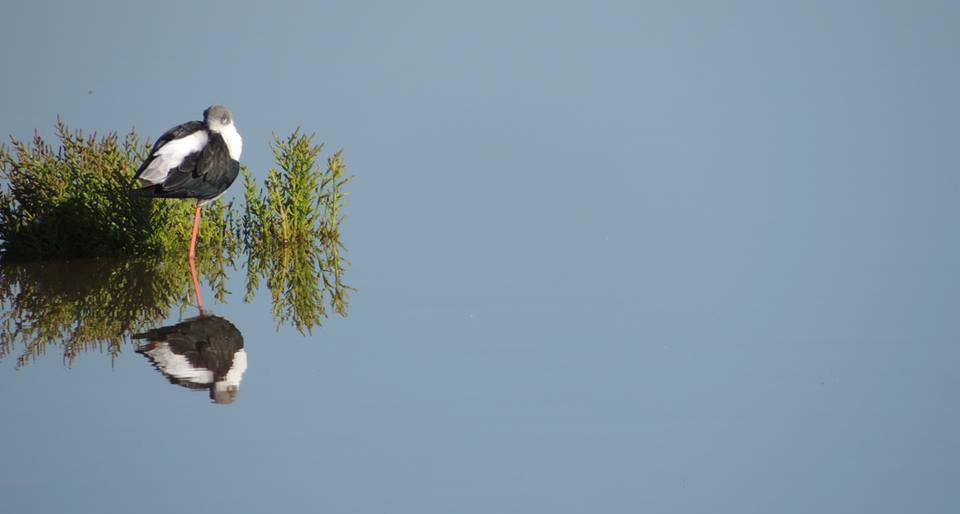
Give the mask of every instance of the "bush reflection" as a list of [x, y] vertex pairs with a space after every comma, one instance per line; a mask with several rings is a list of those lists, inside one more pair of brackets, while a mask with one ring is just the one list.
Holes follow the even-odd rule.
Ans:
[[[179, 257], [168, 259], [42, 261], [23, 263], [2, 263], [0, 269], [0, 359], [15, 358], [18, 368], [51, 351], [61, 354], [68, 366], [80, 353], [94, 350], [116, 357], [135, 335], [151, 341], [152, 330], [168, 319], [181, 319], [194, 313], [194, 294], [188, 263]], [[304, 334], [319, 326], [328, 315], [328, 308], [342, 316], [346, 316], [349, 288], [343, 281], [346, 263], [340, 256], [340, 243], [323, 243], [284, 246], [271, 251], [251, 251], [240, 270], [231, 258], [203, 260], [198, 271], [202, 282], [214, 291], [213, 298], [222, 305], [229, 298], [227, 279], [231, 271], [242, 272], [246, 278], [244, 302], [252, 302], [260, 287], [266, 287], [278, 326], [290, 325]]]

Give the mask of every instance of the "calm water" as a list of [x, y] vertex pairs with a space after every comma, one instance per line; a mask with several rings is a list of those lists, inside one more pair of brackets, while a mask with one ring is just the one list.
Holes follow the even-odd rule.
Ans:
[[[960, 235], [960, 175], [957, 171], [960, 3], [795, 3], [619, 2], [542, 4], [522, 1], [469, 5], [321, 3], [295, 10], [259, 3], [197, 4], [163, 17], [126, 3], [100, 12], [77, 2], [56, 9], [20, 2], [1, 21], [0, 41], [9, 49], [31, 42], [31, 52], [12, 52], [0, 99], [1, 133], [26, 137], [62, 116], [74, 126], [103, 132], [132, 126], [152, 136], [217, 102], [231, 106], [245, 140], [243, 161], [262, 176], [270, 164], [269, 134], [301, 126], [344, 153], [354, 180], [343, 231], [353, 288], [347, 317], [331, 316], [306, 335], [274, 316], [274, 299], [263, 287], [247, 303], [245, 270], [228, 270], [222, 303], [208, 282], [203, 293], [212, 312], [227, 322], [180, 331], [221, 335], [203, 358], [218, 370], [194, 379], [224, 381], [221, 397], [160, 372], [130, 337], [151, 327], [171, 327], [195, 317], [189, 296], [171, 295], [150, 311], [152, 288], [116, 286], [147, 275], [135, 265], [114, 265], [110, 274], [77, 262], [58, 268], [60, 286], [38, 286], [30, 308], [61, 315], [66, 326], [124, 331], [119, 343], [85, 346], [67, 363], [57, 341], [18, 367], [22, 342], [0, 361], [0, 511], [7, 513], [329, 512], [334, 513], [669, 513], [960, 512], [960, 402]], [[82, 301], [81, 284], [98, 299], [131, 299], [106, 310]], [[97, 59], [64, 59], [64, 49]], [[236, 365], [240, 336], [246, 368]]]
[[[209, 386], [188, 386], [192, 378], [154, 363], [134, 349], [151, 339], [131, 340], [133, 319], [115, 356], [107, 344], [82, 348], [69, 363], [56, 343], [17, 367], [22, 344], [0, 361], [0, 402], [3, 406], [5, 512], [167, 512], [202, 509], [261, 512], [273, 509], [343, 512], [638, 512], [650, 507], [697, 511], [712, 505], [728, 510], [803, 512], [822, 504], [844, 511], [946, 510], [953, 502], [956, 415], [957, 347], [949, 296], [919, 295], [916, 287], [939, 282], [906, 251], [848, 253], [852, 246], [791, 249], [775, 261], [768, 254], [794, 237], [758, 244], [753, 232], [739, 241], [718, 240], [706, 230], [716, 218], [704, 216], [700, 230], [686, 236], [658, 234], [625, 242], [624, 226], [603, 234], [573, 223], [544, 223], [501, 248], [474, 233], [434, 238], [423, 231], [397, 235], [431, 246], [417, 255], [354, 231], [354, 268], [346, 277], [355, 287], [348, 318], [333, 316], [307, 336], [276, 320], [265, 288], [246, 304], [243, 268], [228, 275], [226, 303], [217, 303], [209, 286], [204, 295], [216, 319], [198, 327], [193, 305], [176, 303], [157, 315], [171, 342], [200, 333], [210, 342], [204, 356], [229, 405], [213, 404]], [[136, 304], [152, 286], [138, 266], [77, 262], [48, 264], [21, 276], [39, 294], [28, 303], [34, 310], [55, 309], [42, 301], [95, 303], [105, 289]], [[110, 319], [79, 309], [78, 326]], [[102, 283], [104, 278], [134, 285], [117, 289]]]

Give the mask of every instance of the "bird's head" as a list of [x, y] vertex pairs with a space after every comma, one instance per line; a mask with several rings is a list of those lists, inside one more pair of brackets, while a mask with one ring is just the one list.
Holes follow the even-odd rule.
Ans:
[[239, 392], [239, 384], [229, 384], [225, 382], [217, 382], [210, 390], [210, 398], [217, 404], [231, 404], [237, 399]]
[[218, 133], [227, 128], [233, 125], [233, 116], [229, 109], [221, 105], [214, 105], [204, 110], [204, 122], [209, 130]]

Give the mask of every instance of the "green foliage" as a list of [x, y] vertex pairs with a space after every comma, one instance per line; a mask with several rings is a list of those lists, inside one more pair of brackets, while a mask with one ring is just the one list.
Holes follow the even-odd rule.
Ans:
[[279, 324], [290, 323], [302, 333], [311, 331], [327, 315], [326, 304], [338, 315], [346, 316], [349, 288], [342, 280], [349, 264], [340, 252], [345, 249], [340, 239], [340, 228], [346, 197], [344, 187], [351, 178], [344, 173], [346, 168], [341, 151], [336, 152], [327, 159], [326, 169], [318, 162], [323, 145], [313, 143], [313, 136], [302, 134], [298, 129], [285, 140], [275, 136], [271, 146], [277, 167], [269, 169], [263, 191], [258, 188], [248, 168], [242, 168], [244, 183], [244, 212], [237, 231], [241, 235], [247, 254], [247, 289], [245, 300], [250, 301], [263, 276], [272, 298], [275, 318]]
[[[192, 200], [138, 198], [128, 194], [137, 185], [132, 175], [150, 150], [150, 144], [142, 144], [138, 135], [131, 130], [122, 140], [114, 133], [101, 137], [71, 131], [64, 122], [58, 121], [56, 128], [59, 144], [56, 148], [37, 134], [29, 143], [12, 138], [12, 151], [0, 145], [0, 214], [0, 254], [7, 259], [133, 255], [140, 256], [182, 252], [190, 236], [194, 204]], [[344, 189], [349, 180], [341, 151], [331, 154], [324, 168], [319, 158], [324, 145], [313, 143], [313, 136], [296, 131], [285, 139], [275, 136], [271, 146], [276, 165], [267, 172], [262, 191], [248, 168], [243, 166], [243, 206], [217, 201], [204, 208], [197, 250], [202, 259], [234, 254], [241, 243], [247, 249], [262, 245], [274, 247], [303, 242], [337, 240], [346, 196]]]
[[345, 175], [346, 165], [342, 156], [342, 151], [338, 151], [328, 158], [328, 173], [324, 175], [320, 187], [320, 198], [323, 209], [318, 235], [325, 241], [339, 241], [339, 230], [343, 217], [341, 212], [346, 202], [346, 194], [343, 188], [352, 177]]
[[248, 247], [254, 242], [271, 246], [294, 244], [317, 240], [333, 240], [339, 238], [339, 225], [342, 219], [340, 214], [345, 202], [344, 185], [352, 178], [345, 175], [345, 165], [340, 150], [329, 158], [325, 170], [318, 162], [318, 157], [323, 148], [323, 144], [313, 144], [313, 136], [302, 134], [298, 129], [285, 140], [275, 135], [271, 146], [277, 167], [269, 169], [265, 181], [265, 191], [258, 190], [249, 170], [244, 169], [244, 196], [246, 208], [242, 225]]
[[[180, 250], [189, 236], [192, 221], [190, 201], [155, 201], [130, 196], [128, 192], [134, 185], [133, 174], [149, 150], [149, 146], [141, 143], [136, 133], [131, 131], [122, 140], [114, 133], [98, 138], [96, 134], [85, 136], [82, 131], [72, 132], [64, 122], [58, 121], [56, 130], [60, 145], [56, 149], [37, 134], [29, 143], [12, 138], [12, 151], [0, 146], [0, 178], [6, 186], [0, 190], [0, 250], [5, 258], [31, 259], [36, 258], [123, 255], [147, 255]], [[233, 238], [223, 237], [229, 227], [231, 208], [213, 206], [205, 213], [201, 245], [212, 249], [215, 244], [233, 244]]]

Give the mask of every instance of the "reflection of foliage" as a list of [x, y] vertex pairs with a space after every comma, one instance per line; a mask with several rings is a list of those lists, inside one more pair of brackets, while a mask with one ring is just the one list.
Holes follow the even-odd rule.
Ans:
[[247, 286], [245, 301], [250, 301], [259, 285], [261, 276], [265, 278], [267, 287], [271, 294], [274, 317], [279, 325], [290, 323], [302, 333], [320, 325], [327, 313], [325, 297], [333, 311], [344, 317], [347, 312], [347, 294], [351, 288], [343, 283], [342, 278], [346, 265], [339, 256], [340, 242], [333, 242], [329, 245], [302, 243], [285, 245], [271, 251], [263, 247], [254, 249], [248, 256], [247, 269]]
[[132, 331], [140, 331], [164, 319], [172, 307], [186, 303], [190, 296], [189, 269], [182, 261], [146, 260], [125, 261], [43, 261], [25, 264], [7, 264], [0, 268], [0, 305], [3, 309], [0, 319], [0, 357], [9, 355], [19, 341], [25, 349], [18, 359], [18, 368], [44, 352], [48, 344], [62, 344], [64, 358], [68, 363], [81, 352], [93, 349], [106, 349], [114, 356]]
[[[28, 263], [5, 263], [0, 266], [0, 359], [23, 347], [16, 364], [19, 368], [45, 352], [50, 344], [61, 346], [64, 359], [68, 364], [81, 352], [97, 349], [116, 355], [132, 333], [142, 332], [165, 320], [172, 310], [182, 309], [193, 300], [189, 266], [183, 258], [155, 259], [40, 261]], [[291, 324], [303, 334], [320, 325], [328, 314], [327, 306], [339, 315], [346, 316], [348, 286], [343, 283], [344, 262], [339, 256], [339, 241], [332, 247], [315, 242], [283, 246], [270, 250], [263, 247], [252, 249], [247, 260], [247, 278], [245, 302], [251, 302], [262, 281], [271, 293], [274, 317], [279, 325]], [[218, 302], [225, 303], [228, 295], [226, 284], [228, 270], [236, 267], [226, 255], [199, 262], [198, 272], [211, 287]]]
[[[132, 130], [121, 141], [115, 133], [102, 137], [72, 131], [60, 120], [56, 128], [60, 144], [57, 149], [37, 134], [29, 143], [13, 139], [12, 152], [0, 146], [0, 179], [6, 182], [6, 188], [0, 191], [0, 248], [7, 257], [25, 258], [155, 254], [171, 250], [180, 251], [190, 234], [192, 205], [184, 201], [155, 201], [130, 196], [134, 171], [149, 150]], [[218, 202], [206, 209], [200, 241], [200, 248], [224, 248], [233, 246], [235, 236], [229, 229], [233, 207]]]

